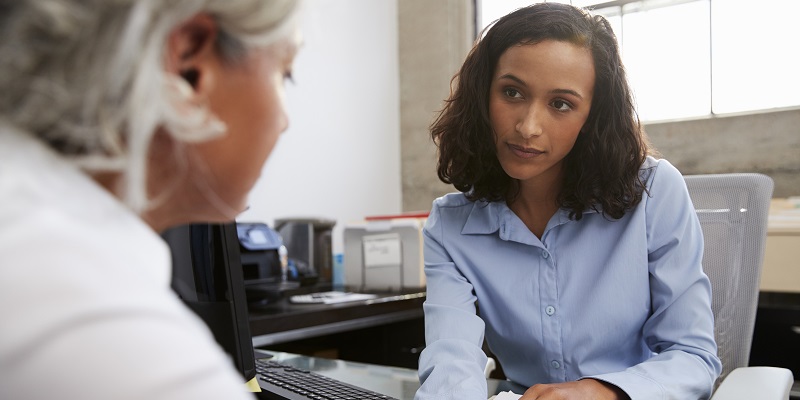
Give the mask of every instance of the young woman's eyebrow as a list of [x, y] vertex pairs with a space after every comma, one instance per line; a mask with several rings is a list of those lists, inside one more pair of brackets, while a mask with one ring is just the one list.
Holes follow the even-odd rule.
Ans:
[[[572, 95], [580, 99], [584, 99], [582, 95], [576, 91], [571, 89], [554, 89], [549, 92], [555, 94], [567, 94]], [[526, 82], [518, 77], [510, 73], [499, 76], [497, 79], [499, 80], [506, 79], [511, 80], [523, 86], [527, 86]]]
[[526, 82], [512, 74], [508, 73], [508, 74], [501, 75], [498, 79], [498, 80], [507, 79], [514, 81], [519, 84], [525, 86], [527, 85]]
[[579, 98], [579, 99], [583, 99], [583, 96], [576, 91], [569, 89], [555, 89], [550, 91], [550, 93], [559, 94], [567, 94], [572, 95]]

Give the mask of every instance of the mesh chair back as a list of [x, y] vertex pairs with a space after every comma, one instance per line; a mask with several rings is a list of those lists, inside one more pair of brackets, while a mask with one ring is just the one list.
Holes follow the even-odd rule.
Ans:
[[756, 313], [762, 264], [766, 242], [768, 212], [773, 189], [773, 180], [766, 175], [750, 173], [737, 173], [733, 174], [687, 175], [685, 179], [691, 199], [698, 215], [704, 236], [703, 267], [712, 284], [712, 307], [715, 320], [715, 336], [723, 369], [719, 383], [734, 369], [748, 365]]

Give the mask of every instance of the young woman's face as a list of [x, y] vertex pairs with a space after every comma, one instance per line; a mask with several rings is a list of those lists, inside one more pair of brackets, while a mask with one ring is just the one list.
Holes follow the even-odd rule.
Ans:
[[588, 49], [564, 41], [546, 40], [538, 43], [512, 46], [502, 54], [497, 64], [490, 88], [489, 107], [491, 125], [494, 132], [497, 156], [502, 167], [509, 176], [520, 181], [521, 186], [543, 182], [553, 182], [560, 174], [564, 158], [572, 148], [588, 116], [592, 102], [595, 75], [593, 59]]

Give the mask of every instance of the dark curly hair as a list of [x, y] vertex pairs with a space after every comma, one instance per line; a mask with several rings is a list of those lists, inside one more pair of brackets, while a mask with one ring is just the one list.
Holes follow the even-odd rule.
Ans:
[[607, 20], [572, 6], [556, 3], [539, 3], [513, 12], [495, 21], [483, 38], [478, 40], [458, 73], [452, 79], [450, 96], [430, 128], [431, 136], [439, 148], [438, 175], [443, 182], [453, 185], [471, 200], [496, 201], [513, 199], [518, 193], [518, 183], [506, 174], [498, 160], [489, 115], [489, 90], [498, 60], [507, 49], [518, 44], [534, 44], [548, 39], [568, 42], [590, 49], [593, 58], [596, 76], [593, 99], [589, 115], [573, 148], [564, 160], [564, 178], [558, 198], [559, 206], [569, 210], [571, 218], [580, 219], [585, 210], [596, 209], [613, 218], [620, 218], [641, 200], [645, 188], [639, 169], [651, 149], [639, 122], [614, 33]]

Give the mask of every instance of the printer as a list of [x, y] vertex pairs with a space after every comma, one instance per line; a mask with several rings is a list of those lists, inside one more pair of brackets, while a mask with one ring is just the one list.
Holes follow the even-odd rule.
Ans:
[[357, 290], [376, 290], [399, 291], [410, 289], [424, 289], [426, 284], [424, 271], [422, 230], [427, 215], [413, 214], [411, 216], [383, 217], [369, 218], [363, 221], [352, 222], [345, 225], [343, 230], [344, 242], [344, 262], [345, 284]]
[[266, 224], [254, 222], [237, 222], [236, 227], [239, 242], [241, 263], [246, 295], [248, 302], [251, 306], [262, 305], [273, 302], [285, 295], [284, 293], [300, 286], [298, 279], [294, 278], [289, 268], [283, 241], [280, 235]]

